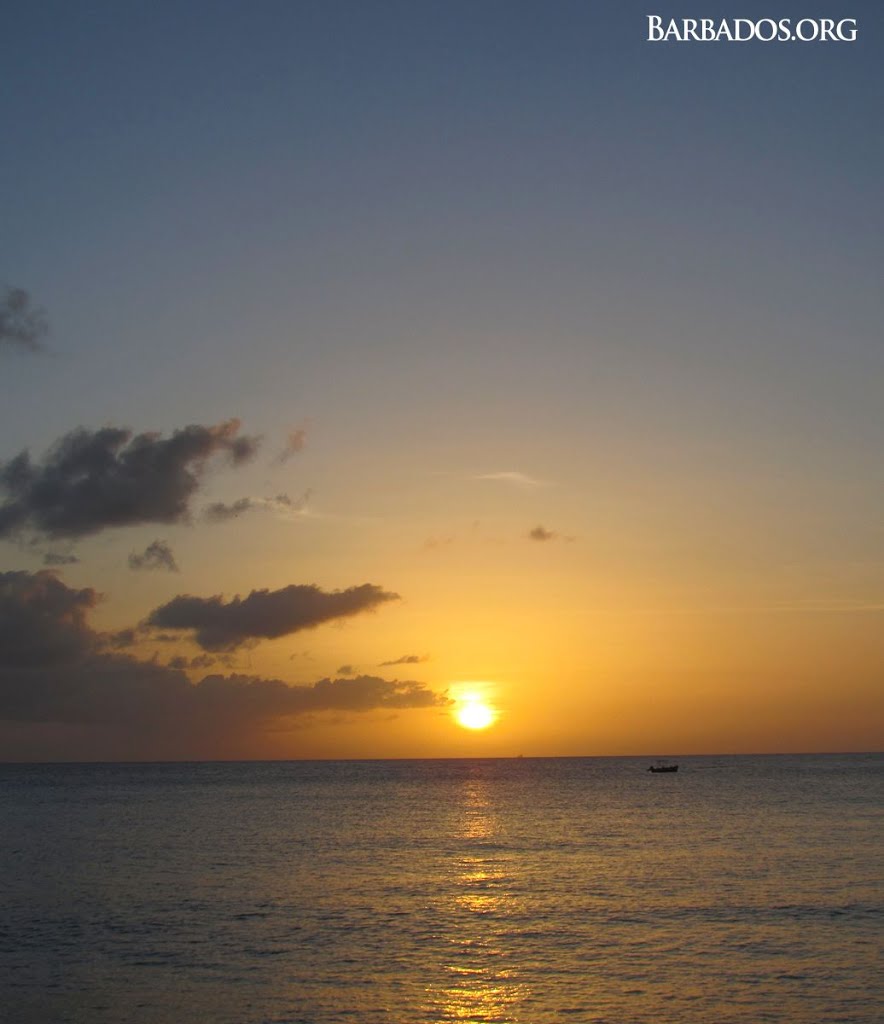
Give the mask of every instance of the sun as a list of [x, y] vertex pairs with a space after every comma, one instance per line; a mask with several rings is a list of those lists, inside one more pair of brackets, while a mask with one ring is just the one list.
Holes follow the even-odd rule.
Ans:
[[484, 730], [493, 724], [497, 717], [497, 712], [487, 704], [479, 700], [469, 700], [462, 704], [455, 712], [455, 718], [459, 725], [469, 730]]

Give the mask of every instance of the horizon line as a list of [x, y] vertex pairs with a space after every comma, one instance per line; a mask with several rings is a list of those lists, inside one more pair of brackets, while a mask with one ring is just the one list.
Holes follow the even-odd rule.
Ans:
[[664, 758], [693, 758], [808, 757], [858, 756], [884, 756], [884, 750], [833, 750], [813, 751], [798, 751], [709, 752], [701, 753], [672, 753], [598, 754], [534, 755], [530, 754], [465, 756], [459, 755], [428, 757], [395, 756], [387, 757], [222, 758], [105, 760], [0, 760], [0, 767], [32, 766], [59, 766], [72, 765], [83, 766], [116, 765], [122, 766], [173, 765], [335, 763], [432, 762], [469, 761], [552, 760], [596, 760]]

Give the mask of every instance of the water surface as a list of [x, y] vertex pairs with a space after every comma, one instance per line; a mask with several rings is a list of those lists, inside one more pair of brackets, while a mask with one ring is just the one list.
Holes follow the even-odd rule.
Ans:
[[626, 758], [217, 764], [0, 766], [4, 897], [0, 931], [0, 982], [8, 1024], [189, 1024], [439, 1022], [685, 1024], [782, 1022], [868, 1024], [884, 1019], [880, 974], [882, 755], [683, 758], [677, 775], [650, 775], [646, 761]]

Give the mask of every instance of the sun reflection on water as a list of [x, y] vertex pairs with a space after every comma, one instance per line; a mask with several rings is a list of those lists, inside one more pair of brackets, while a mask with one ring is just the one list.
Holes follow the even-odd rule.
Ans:
[[460, 812], [452, 834], [458, 850], [451, 872], [451, 895], [440, 909], [448, 928], [448, 953], [441, 965], [442, 983], [427, 989], [429, 1019], [439, 1024], [456, 1021], [472, 1024], [517, 1024], [521, 1021], [520, 1010], [530, 993], [514, 965], [507, 941], [513, 919], [519, 912], [514, 860], [501, 843], [500, 830], [487, 784], [481, 779], [472, 778], [464, 782]]

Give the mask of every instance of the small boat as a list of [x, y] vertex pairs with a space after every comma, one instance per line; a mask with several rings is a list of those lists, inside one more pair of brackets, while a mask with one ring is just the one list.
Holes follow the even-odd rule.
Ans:
[[652, 773], [672, 773], [677, 772], [679, 767], [677, 763], [668, 763], [659, 761], [648, 768], [648, 771]]

